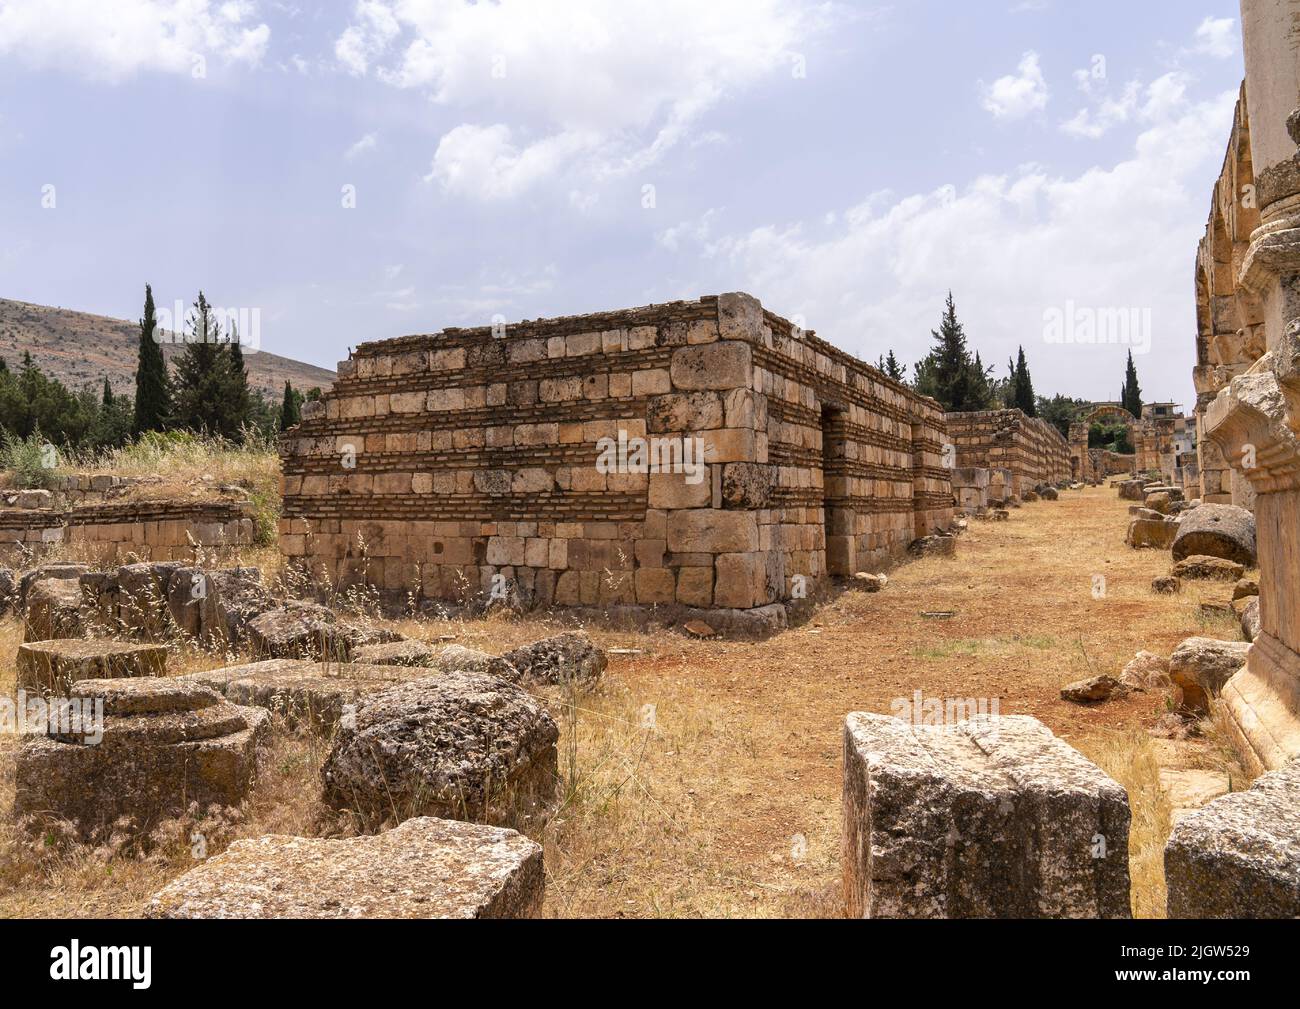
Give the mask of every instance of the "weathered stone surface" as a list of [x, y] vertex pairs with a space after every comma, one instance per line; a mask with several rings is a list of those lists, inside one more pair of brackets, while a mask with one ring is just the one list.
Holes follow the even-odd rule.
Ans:
[[777, 468], [763, 464], [738, 462], [726, 464], [723, 468], [722, 487], [723, 507], [745, 509], [764, 509], [770, 507], [772, 493], [776, 484]]
[[443, 672], [470, 672], [483, 673], [500, 678], [512, 683], [517, 683], [521, 678], [518, 670], [513, 667], [507, 659], [478, 650], [452, 644], [443, 649], [434, 659], [434, 667]]
[[1172, 595], [1177, 594], [1181, 591], [1181, 581], [1178, 577], [1171, 575], [1166, 576], [1158, 576], [1153, 579], [1151, 585], [1153, 591], [1158, 594]]
[[1179, 561], [1173, 566], [1172, 573], [1175, 577], [1186, 579], [1203, 580], [1237, 581], [1245, 571], [1241, 564], [1218, 557], [1194, 555]]
[[375, 665], [397, 665], [419, 667], [432, 665], [435, 654], [434, 648], [422, 641], [410, 639], [399, 641], [364, 645], [354, 650], [350, 660], [355, 663]]
[[749, 387], [752, 377], [751, 348], [747, 343], [740, 341], [721, 341], [713, 343], [680, 348], [672, 353], [670, 375], [673, 387], [679, 390], [723, 390]]
[[81, 613], [82, 596], [79, 580], [75, 578], [44, 578], [34, 583], [27, 591], [24, 621], [24, 641], [43, 641], [59, 638], [78, 638], [84, 633], [84, 623]]
[[1260, 635], [1260, 628], [1259, 597], [1252, 597], [1242, 610], [1240, 620], [1243, 636], [1247, 642], [1252, 642]]
[[1171, 822], [1175, 824], [1185, 816], [1231, 791], [1231, 780], [1226, 772], [1199, 768], [1163, 767], [1159, 771], [1159, 780], [1168, 800], [1171, 811]]
[[932, 535], [913, 540], [907, 549], [913, 556], [928, 557], [953, 557], [956, 553], [956, 537]]
[[1244, 508], [1222, 504], [1204, 504], [1182, 513], [1173, 546], [1173, 557], [1177, 561], [1196, 555], [1206, 555], [1236, 562], [1248, 568], [1256, 566], [1256, 529], [1254, 516]]
[[1148, 651], [1140, 651], [1125, 666], [1120, 677], [1120, 682], [1130, 689], [1140, 691], [1159, 690], [1171, 684], [1169, 673], [1169, 660], [1163, 657]]
[[727, 511], [706, 508], [673, 511], [669, 513], [667, 524], [667, 546], [669, 551], [683, 553], [738, 553], [759, 550], [759, 536], [756, 516], [753, 512]]
[[352, 811], [367, 830], [421, 815], [499, 823], [532, 812], [549, 802], [557, 785], [557, 728], [546, 710], [523, 689], [483, 672], [448, 671], [432, 677], [395, 685], [362, 698], [354, 719], [342, 719], [321, 771], [324, 801], [337, 809]]
[[17, 687], [28, 691], [65, 694], [71, 684], [80, 680], [143, 676], [163, 676], [166, 667], [167, 649], [160, 645], [136, 644], [107, 640], [57, 639], [27, 642], [19, 646], [17, 657]]
[[1225, 641], [1202, 637], [1185, 639], [1175, 650], [1170, 658], [1169, 675], [1173, 683], [1181, 689], [1184, 707], [1193, 712], [1202, 713], [1208, 712], [1210, 699], [1218, 696], [1227, 680], [1245, 664], [1249, 644], [1245, 642]]
[[344, 657], [346, 645], [340, 637], [336, 615], [323, 605], [299, 601], [290, 601], [279, 607], [260, 613], [247, 623], [248, 638], [255, 655], [287, 658], [306, 657]]
[[843, 865], [847, 914], [851, 917], [1129, 917], [1128, 857], [1129, 809], [1125, 790], [1031, 716], [1012, 716], [964, 721], [944, 728], [927, 728], [882, 715], [849, 714], [845, 727]]
[[1140, 480], [1130, 480], [1122, 482], [1119, 486], [1118, 493], [1120, 499], [1124, 500], [1143, 501], [1145, 496], [1144, 489], [1144, 481]]
[[0, 616], [7, 615], [16, 602], [17, 594], [17, 576], [13, 569], [0, 565]]
[[596, 645], [585, 632], [578, 631], [560, 634], [508, 652], [502, 656], [518, 673], [521, 680], [557, 684], [573, 682], [589, 686], [599, 679], [607, 665], [607, 656], [603, 649]]
[[1259, 585], [1255, 580], [1242, 578], [1238, 580], [1234, 587], [1232, 599], [1235, 600], [1259, 596]]
[[53, 578], [58, 579], [78, 579], [89, 571], [88, 565], [81, 563], [49, 563], [24, 571], [19, 578], [17, 591], [18, 595], [17, 605], [20, 610], [26, 609], [27, 595], [31, 586], [42, 580]]
[[325, 839], [272, 835], [238, 841], [165, 887], [150, 900], [148, 918], [284, 919], [522, 918], [539, 916], [545, 887], [541, 847], [514, 830], [420, 816], [379, 834], [343, 839]]
[[1062, 699], [1076, 703], [1096, 703], [1108, 700], [1117, 693], [1125, 693], [1125, 687], [1121, 682], [1108, 674], [1101, 674], [1090, 678], [1071, 683], [1061, 689], [1060, 694]]
[[82, 730], [26, 738], [18, 752], [15, 771], [15, 816], [54, 817], [70, 821], [81, 839], [95, 843], [113, 834], [146, 835], [161, 818], [180, 815], [194, 802], [201, 808], [238, 806], [251, 788], [256, 772], [256, 749], [269, 735], [269, 718], [263, 710], [230, 705], [214, 691], [193, 683], [153, 677], [83, 680], [71, 685], [70, 697], [102, 701], [102, 738], [96, 743]]
[[1178, 820], [1164, 852], [1169, 918], [1300, 918], [1300, 761], [1293, 761], [1284, 768], [1260, 776], [1249, 790], [1227, 794]]
[[872, 594], [880, 591], [888, 584], [888, 577], [884, 574], [875, 574], [867, 572], [857, 572], [850, 582], [850, 586]]
[[275, 716], [288, 730], [329, 735], [350, 709], [354, 710], [360, 698], [409, 677], [400, 667], [349, 663], [345, 664], [292, 659], [272, 659], [187, 675], [183, 679], [209, 687], [236, 704], [264, 709]]
[[1130, 523], [1126, 538], [1127, 545], [1134, 548], [1144, 548], [1167, 549], [1171, 546], [1178, 531], [1178, 523], [1168, 519], [1155, 519], [1135, 518]]

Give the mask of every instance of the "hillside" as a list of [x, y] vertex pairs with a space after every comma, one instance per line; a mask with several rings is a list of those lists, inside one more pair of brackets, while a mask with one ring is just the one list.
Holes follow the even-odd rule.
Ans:
[[[27, 350], [41, 370], [75, 390], [89, 383], [98, 387], [107, 375], [115, 393], [134, 395], [139, 323], [80, 312], [0, 298], [0, 355], [14, 368]], [[327, 388], [334, 380], [335, 372], [263, 351], [245, 353], [251, 386], [264, 391], [273, 402], [278, 402], [286, 379], [303, 392], [313, 387]], [[181, 348], [175, 345], [164, 345], [164, 355], [169, 362]]]

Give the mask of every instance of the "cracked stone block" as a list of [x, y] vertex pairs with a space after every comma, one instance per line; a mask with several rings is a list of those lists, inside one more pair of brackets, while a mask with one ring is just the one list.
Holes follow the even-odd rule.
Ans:
[[1168, 892], [1167, 910], [1169, 918], [1300, 918], [1300, 759], [1262, 776], [1247, 790], [1227, 794], [1178, 819], [1165, 850], [1165, 873]]
[[379, 834], [342, 839], [325, 839], [274, 835], [239, 840], [154, 894], [146, 913], [149, 918], [180, 919], [221, 918], [367, 919], [528, 918], [540, 916], [545, 882], [542, 847], [511, 829], [420, 816]]
[[47, 735], [27, 737], [18, 751], [15, 770], [14, 816], [57, 817], [73, 824], [82, 841], [99, 842], [120, 831], [146, 836], [159, 820], [183, 814], [190, 805], [237, 807], [251, 790], [256, 774], [256, 751], [269, 737], [269, 716], [262, 710], [229, 704], [214, 691], [193, 682], [157, 677], [132, 678], [83, 680], [71, 685], [70, 700], [102, 704], [102, 736], [96, 739], [91, 725], [52, 724]]
[[1128, 852], [1130, 813], [1126, 790], [1034, 718], [1026, 716], [976, 718], [945, 726], [918, 725], [881, 714], [850, 713], [845, 728], [842, 856], [846, 911], [849, 917], [928, 918], [1121, 918], [1130, 916]]

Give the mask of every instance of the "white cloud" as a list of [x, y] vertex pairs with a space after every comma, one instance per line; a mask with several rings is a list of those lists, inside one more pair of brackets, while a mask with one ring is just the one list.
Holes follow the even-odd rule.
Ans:
[[1195, 42], [1190, 51], [1197, 54], [1210, 56], [1219, 59], [1225, 59], [1237, 54], [1239, 43], [1235, 19], [1206, 17], [1197, 28], [1195, 34]]
[[227, 2], [215, 6], [206, 0], [113, 0], [5, 0], [0, 3], [0, 55], [12, 56], [35, 68], [56, 68], [114, 82], [141, 72], [191, 73], [197, 57], [254, 65], [261, 61], [270, 39], [270, 27], [256, 21], [256, 7], [248, 2]]
[[1039, 58], [1036, 52], [1028, 51], [1022, 57], [1015, 74], [1001, 77], [991, 85], [984, 87], [983, 107], [996, 118], [1012, 120], [1023, 118], [1031, 113], [1041, 111], [1048, 105], [1049, 90], [1041, 70]]
[[[642, 169], [682, 140], [693, 140], [698, 121], [721, 101], [769, 76], [786, 75], [798, 87], [790, 68], [832, 17], [832, 6], [807, 0], [662, 0], [652, 5], [622, 0], [513, 0], [472, 4], [455, 0], [362, 0], [334, 48], [340, 64], [352, 74], [371, 74], [393, 87], [424, 90], [437, 103], [464, 111], [466, 121], [443, 137], [429, 178], [463, 195], [506, 199], [552, 175], [578, 173], [591, 182]], [[479, 171], [500, 172], [501, 178], [469, 179], [463, 170], [471, 160]]]
[[372, 132], [365, 135], [348, 147], [344, 154], [345, 160], [352, 160], [364, 153], [375, 149], [377, 145], [377, 135]]
[[1192, 253], [1203, 230], [1208, 189], [1230, 126], [1235, 91], [1195, 104], [1165, 78], [1150, 87], [1139, 115], [1157, 116], [1137, 138], [1132, 155], [1112, 167], [1094, 167], [1075, 177], [1054, 176], [1039, 167], [1026, 166], [1012, 174], [977, 178], [955, 195], [941, 190], [898, 198], [880, 193], [832, 218], [785, 226], [769, 225], [702, 244], [701, 253], [718, 272], [716, 284], [753, 291], [775, 312], [803, 315], [824, 337], [870, 361], [891, 347], [909, 365], [925, 353], [946, 291], [951, 287], [974, 348], [998, 368], [1023, 343], [1040, 392], [1108, 397], [1118, 384], [1126, 347], [1048, 344], [1044, 334], [1044, 312], [1067, 307], [1151, 309], [1153, 353], [1138, 364], [1151, 394], [1189, 399], [1195, 322], [1191, 278]]

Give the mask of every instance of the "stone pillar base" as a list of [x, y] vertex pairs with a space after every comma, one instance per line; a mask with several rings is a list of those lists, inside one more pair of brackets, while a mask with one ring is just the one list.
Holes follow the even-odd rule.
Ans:
[[1248, 655], [1247, 665], [1229, 679], [1221, 693], [1221, 711], [1237, 752], [1247, 770], [1256, 774], [1279, 769], [1300, 754], [1300, 655], [1265, 631], [1254, 641]]

